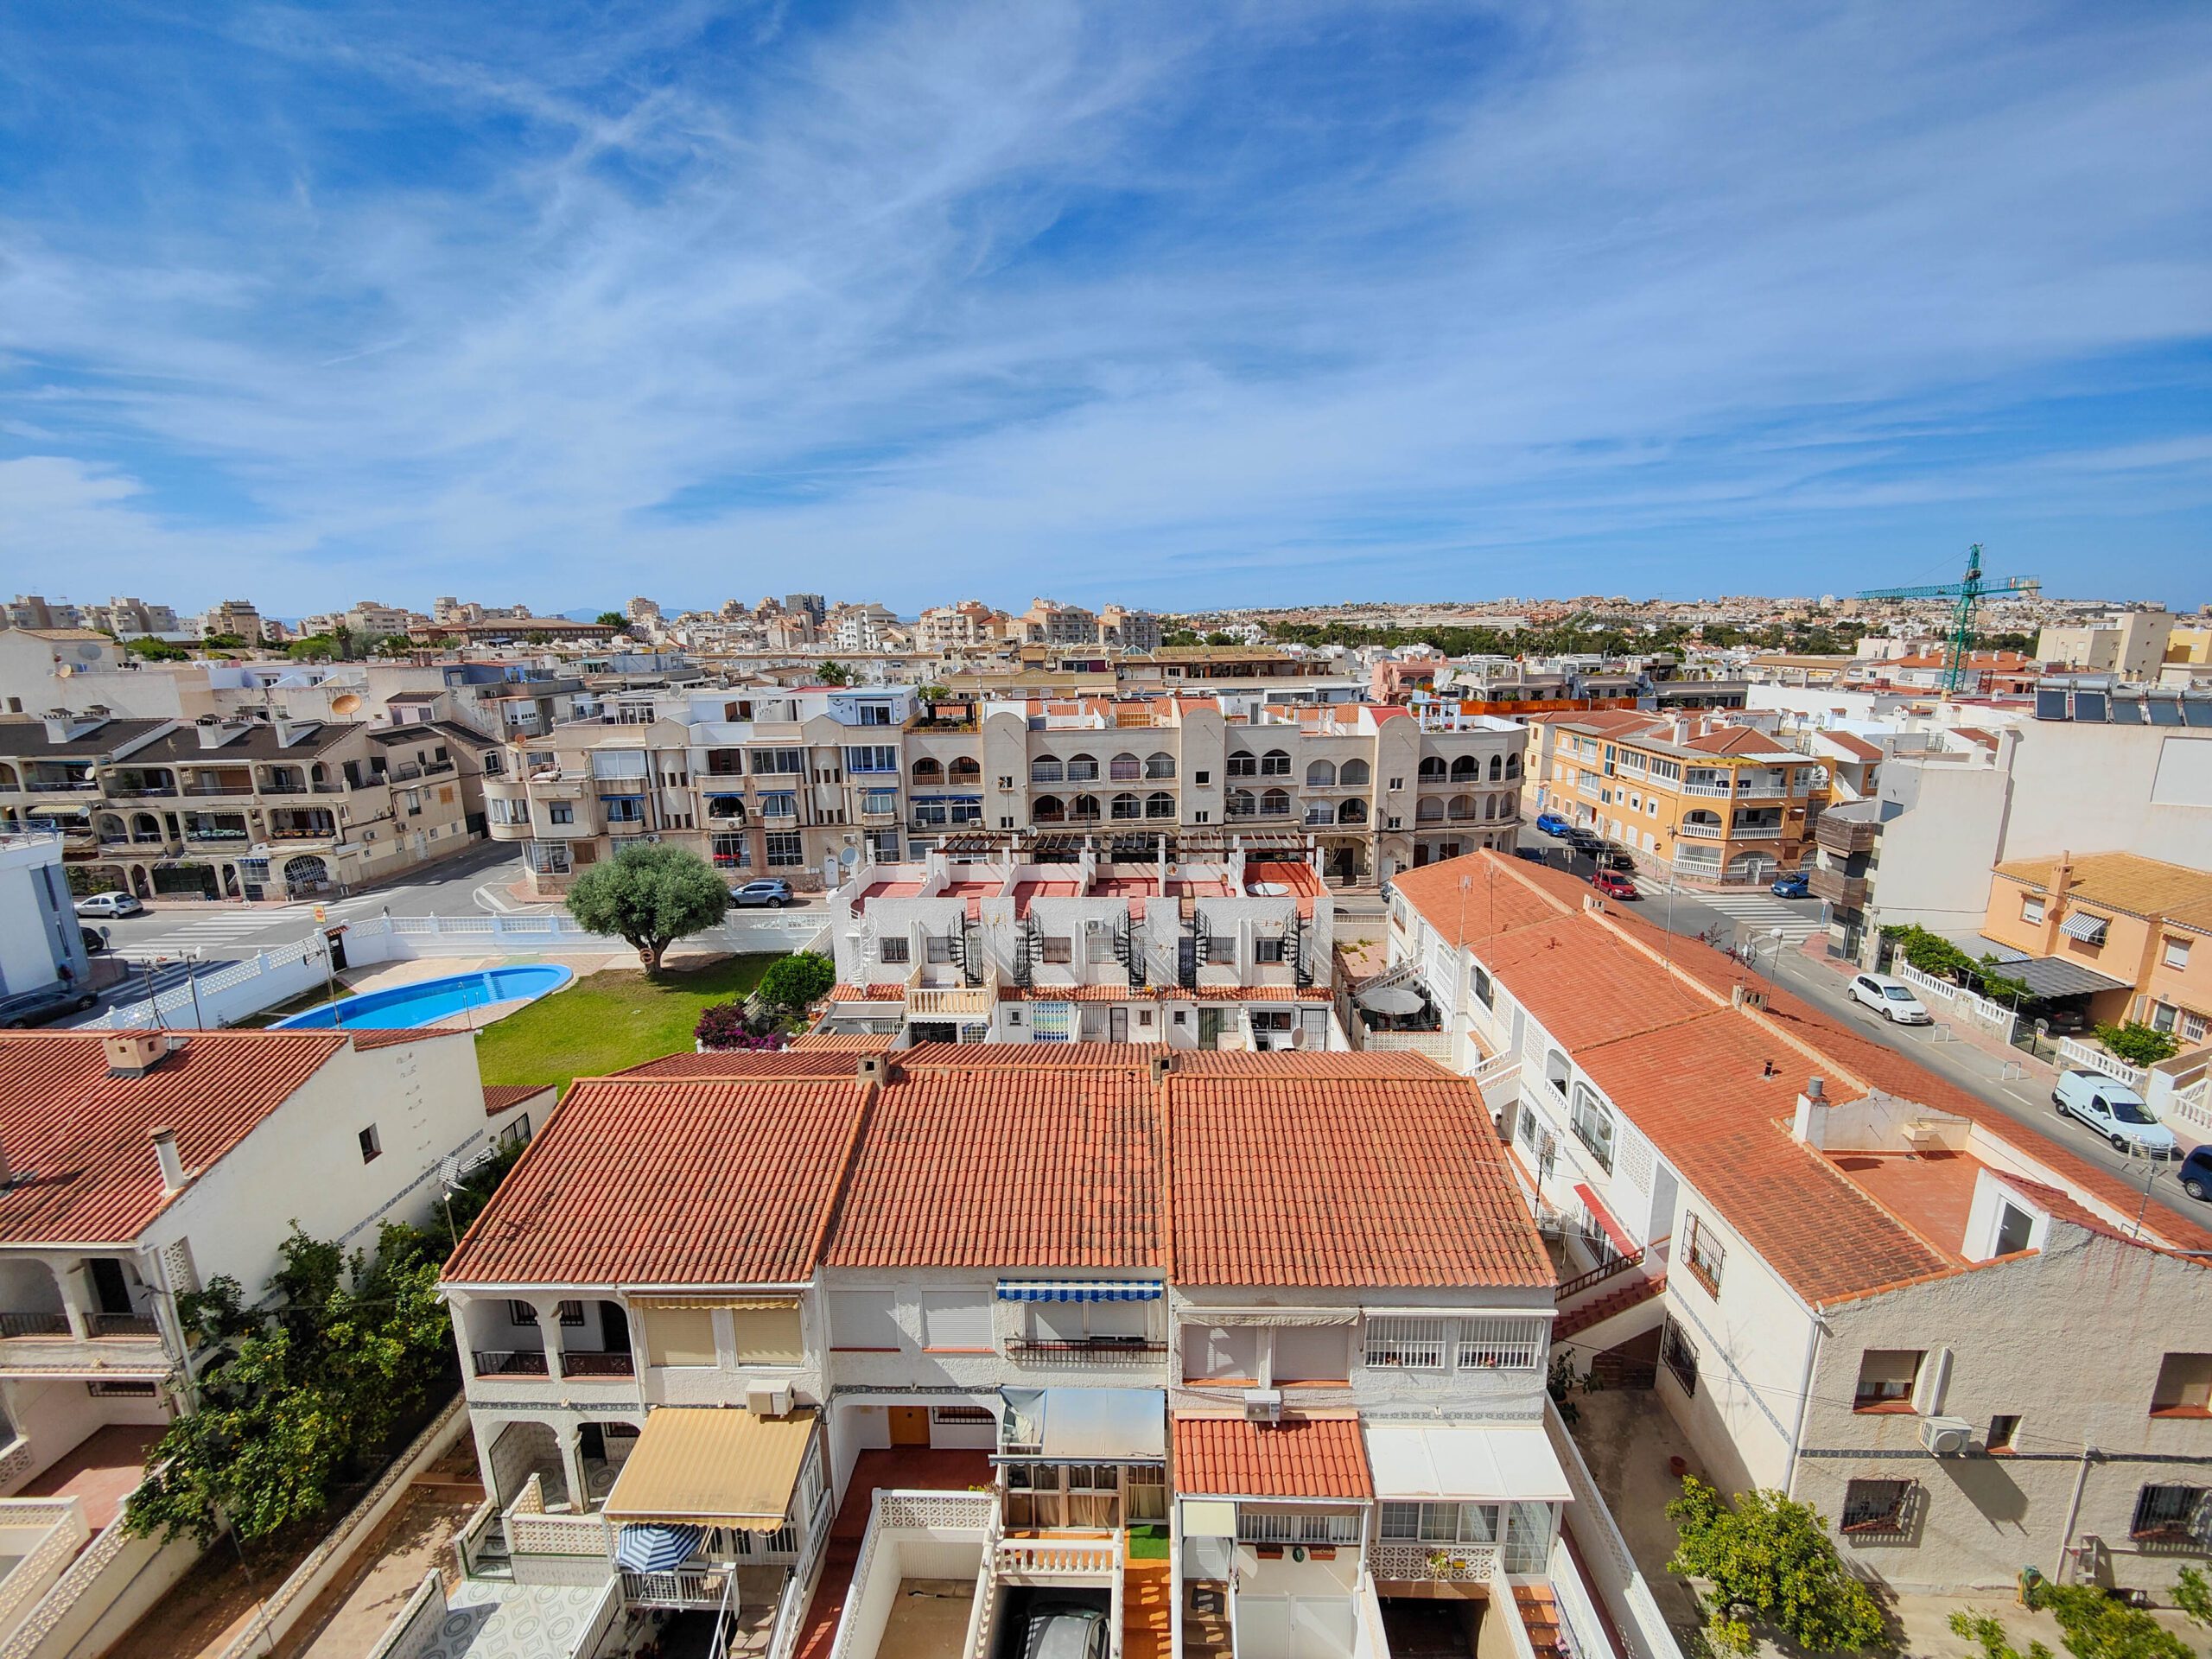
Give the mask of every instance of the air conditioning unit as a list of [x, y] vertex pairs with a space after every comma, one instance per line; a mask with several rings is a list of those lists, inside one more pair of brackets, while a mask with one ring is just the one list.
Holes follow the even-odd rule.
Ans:
[[1938, 1457], [1956, 1457], [1964, 1455], [1967, 1451], [1972, 1433], [1972, 1425], [1964, 1420], [1953, 1417], [1935, 1416], [1921, 1419], [1918, 1428], [1920, 1441], [1924, 1449]]
[[1281, 1420], [1283, 1399], [1281, 1390], [1274, 1389], [1248, 1389], [1243, 1394], [1244, 1414], [1248, 1421], [1257, 1423], [1276, 1423]]
[[792, 1403], [791, 1389], [786, 1384], [748, 1386], [746, 1395], [747, 1408], [757, 1417], [779, 1418], [789, 1414]]

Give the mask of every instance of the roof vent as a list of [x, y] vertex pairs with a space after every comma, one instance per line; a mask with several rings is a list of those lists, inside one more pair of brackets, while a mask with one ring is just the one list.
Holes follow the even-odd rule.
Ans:
[[1158, 1087], [1164, 1083], [1171, 1070], [1171, 1058], [1168, 1052], [1163, 1050], [1149, 1056], [1149, 1080], [1152, 1086]]
[[156, 1128], [151, 1132], [150, 1137], [162, 1181], [164, 1196], [172, 1195], [182, 1190], [188, 1182], [177, 1147], [175, 1130], [166, 1128]]
[[1824, 1099], [1825, 1090], [1824, 1078], [1815, 1074], [1809, 1077], [1805, 1090], [1805, 1094], [1808, 1099], [1818, 1101]]
[[111, 1077], [137, 1077], [144, 1075], [160, 1065], [171, 1050], [166, 1034], [159, 1031], [133, 1031], [112, 1033], [103, 1038], [102, 1046]]

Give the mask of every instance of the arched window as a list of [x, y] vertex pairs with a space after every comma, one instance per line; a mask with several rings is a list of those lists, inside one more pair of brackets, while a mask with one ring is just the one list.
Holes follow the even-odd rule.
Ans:
[[1123, 781], [1137, 779], [1142, 775], [1142, 764], [1134, 753], [1124, 752], [1113, 756], [1109, 763], [1109, 776], [1112, 780]]
[[1059, 823], [1065, 821], [1065, 810], [1064, 804], [1060, 798], [1052, 795], [1037, 797], [1033, 804], [1032, 811], [1033, 820], [1037, 823]]
[[938, 785], [943, 783], [944, 773], [941, 763], [934, 758], [925, 756], [916, 759], [912, 768], [912, 781], [918, 785]]
[[1101, 815], [1099, 802], [1095, 796], [1085, 794], [1074, 797], [1070, 805], [1070, 819], [1076, 822], [1096, 822]]
[[1503, 775], [1503, 755], [1494, 753], [1490, 758], [1488, 776], [1491, 782], [1500, 781]]
[[1501, 800], [1499, 797], [1493, 795], [1485, 798], [1484, 815], [1485, 821], [1495, 821], [1500, 815]]
[[1067, 758], [1065, 765], [1065, 779], [1071, 783], [1096, 780], [1098, 775], [1098, 764], [1095, 757], [1087, 753], [1078, 753]]
[[1046, 756], [1033, 759], [1031, 765], [1030, 775], [1032, 783], [1058, 783], [1063, 780], [1063, 763], [1058, 757]]
[[1226, 806], [1228, 816], [1232, 818], [1254, 817], [1255, 810], [1255, 801], [1253, 794], [1249, 790], [1237, 789], [1228, 792]]
[[1287, 777], [1291, 771], [1290, 758], [1287, 751], [1274, 749], [1265, 753], [1261, 760], [1261, 776]]
[[981, 777], [980, 763], [973, 758], [964, 756], [953, 760], [949, 769], [949, 781], [954, 784], [979, 783]]
[[1173, 756], [1163, 752], [1154, 752], [1146, 758], [1144, 776], [1148, 779], [1168, 779], [1176, 776], [1176, 764]]
[[1450, 777], [1452, 781], [1469, 781], [1478, 779], [1480, 775], [1480, 761], [1478, 756], [1464, 754], [1454, 759], [1451, 765]]
[[1505, 775], [1508, 779], [1518, 779], [1522, 774], [1522, 758], [1518, 753], [1512, 753], [1506, 757]]
[[1147, 819], [1173, 818], [1175, 814], [1174, 798], [1166, 791], [1154, 791], [1147, 797], [1144, 805], [1144, 815]]
[[1368, 806], [1363, 800], [1355, 798], [1344, 800], [1338, 806], [1337, 823], [1346, 825], [1364, 824], [1368, 820]]
[[1135, 820], [1141, 817], [1141, 804], [1135, 794], [1123, 793], [1113, 796], [1110, 804], [1110, 817], [1116, 820]]
[[1363, 787], [1370, 783], [1371, 772], [1369, 763], [1363, 760], [1354, 759], [1345, 761], [1338, 770], [1338, 781], [1340, 785]]
[[1418, 777], [1421, 783], [1436, 783], [1445, 781], [1446, 775], [1446, 764], [1440, 757], [1429, 756], [1422, 759], [1419, 764]]
[[1431, 797], [1420, 799], [1416, 811], [1416, 823], [1426, 823], [1441, 822], [1445, 816], [1445, 804], [1440, 798]]
[[1263, 792], [1260, 799], [1259, 807], [1260, 815], [1264, 817], [1287, 817], [1291, 811], [1291, 801], [1287, 791], [1278, 788], [1271, 788]]
[[1447, 817], [1455, 821], [1472, 820], [1476, 815], [1476, 807], [1474, 799], [1471, 796], [1463, 794], [1452, 797], [1448, 804]]
[[1317, 760], [1309, 764], [1306, 776], [1306, 782], [1308, 787], [1333, 787], [1338, 782], [1338, 770], [1332, 763], [1325, 760]]
[[1232, 779], [1250, 778], [1257, 775], [1257, 758], [1249, 752], [1233, 752], [1228, 756], [1226, 767], [1227, 776]]

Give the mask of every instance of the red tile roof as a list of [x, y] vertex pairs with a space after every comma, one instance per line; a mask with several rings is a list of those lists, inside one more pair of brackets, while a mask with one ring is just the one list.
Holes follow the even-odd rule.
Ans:
[[808, 1279], [855, 1127], [861, 1095], [847, 1079], [658, 1080], [649, 1078], [581, 1079], [504, 1180], [447, 1267], [451, 1283], [687, 1287], [790, 1283]]
[[1372, 1065], [1366, 1055], [1240, 1056], [1252, 1063], [1293, 1057], [1317, 1063], [1293, 1070], [1258, 1065], [1169, 1075], [1174, 1278], [1185, 1284], [1315, 1286], [1404, 1285], [1549, 1287], [1555, 1277], [1475, 1085], [1432, 1065], [1426, 1078]]
[[[734, 1079], [760, 1077], [850, 1077], [855, 1074], [867, 1050], [822, 1050], [801, 1051], [741, 1050], [674, 1054], [643, 1063], [615, 1075], [626, 1078], [690, 1079]], [[879, 1048], [888, 1046], [888, 1038], [869, 1039]]]
[[[1496, 866], [1478, 865], [1471, 859], [1454, 859], [1399, 872], [1390, 877], [1390, 886], [1448, 943], [1469, 944], [1502, 931], [1580, 911], [1581, 884], [1566, 877], [1567, 893], [1557, 893], [1524, 880], [1503, 880]], [[1463, 893], [1459, 883], [1464, 877], [1469, 883]]]
[[1173, 1418], [1173, 1478], [1178, 1491], [1226, 1497], [1370, 1499], [1374, 1491], [1363, 1436], [1357, 1417], [1303, 1417], [1262, 1427], [1240, 1418], [1177, 1415]]
[[137, 1077], [111, 1077], [100, 1033], [0, 1033], [0, 1144], [16, 1179], [0, 1195], [0, 1243], [126, 1243], [137, 1237], [168, 1205], [149, 1137], [155, 1128], [172, 1128], [187, 1172], [202, 1172], [217, 1163], [348, 1044], [348, 1036], [333, 1032], [211, 1031], [169, 1033], [180, 1044], [153, 1071]]
[[556, 1085], [546, 1084], [529, 1085], [483, 1085], [482, 1092], [486, 1116], [494, 1116], [552, 1090]]
[[1818, 734], [1821, 740], [1840, 748], [1857, 760], [1864, 761], [1876, 761], [1882, 758], [1882, 749], [1851, 733], [1838, 731], [1823, 731]]
[[462, 1028], [448, 1029], [398, 1029], [351, 1032], [346, 1033], [355, 1051], [365, 1052], [419, 1041], [471, 1034]]
[[892, 1048], [893, 1040], [890, 1036], [876, 1033], [808, 1033], [795, 1039], [786, 1046], [790, 1052], [878, 1052]]

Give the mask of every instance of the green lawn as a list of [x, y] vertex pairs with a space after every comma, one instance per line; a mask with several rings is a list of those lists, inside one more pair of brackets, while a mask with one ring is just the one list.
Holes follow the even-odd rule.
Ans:
[[775, 956], [728, 957], [690, 973], [668, 973], [652, 982], [640, 970], [607, 970], [577, 978], [569, 987], [521, 1008], [480, 1033], [476, 1039], [482, 1077], [486, 1085], [559, 1084], [564, 1090], [575, 1077], [616, 1071], [652, 1058], [694, 1048], [693, 1029], [703, 1007], [750, 994]]

